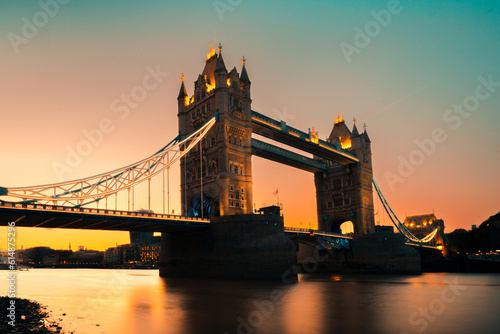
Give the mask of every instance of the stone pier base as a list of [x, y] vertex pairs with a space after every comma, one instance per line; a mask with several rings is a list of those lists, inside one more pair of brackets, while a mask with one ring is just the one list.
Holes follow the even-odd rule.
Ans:
[[[411, 247], [404, 244], [405, 240], [400, 234], [388, 233], [373, 233], [375, 234], [356, 235], [351, 242], [351, 250], [344, 250], [334, 251], [330, 253], [321, 252], [320, 260], [316, 259], [317, 265], [314, 266], [315, 272], [342, 273], [409, 274], [420, 274], [422, 270], [419, 252]], [[298, 262], [303, 267], [303, 271], [307, 272], [312, 259], [317, 257], [318, 252], [312, 247], [299, 243]]]
[[162, 247], [160, 255], [160, 276], [171, 277], [193, 277], [239, 279], [262, 279], [281, 280], [285, 272], [289, 274], [291, 267], [297, 263], [297, 248], [284, 234], [283, 218], [277, 215], [261, 215], [250, 214], [216, 217], [212, 218], [208, 230], [177, 233], [162, 233]]

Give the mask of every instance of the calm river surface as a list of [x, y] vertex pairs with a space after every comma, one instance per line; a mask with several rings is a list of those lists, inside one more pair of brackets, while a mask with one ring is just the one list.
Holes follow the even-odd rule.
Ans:
[[[157, 270], [54, 269], [34, 269], [18, 273], [17, 296], [36, 300], [48, 306], [55, 318], [61, 318], [63, 329], [81, 333], [155, 334], [160, 333], [230, 333], [364, 333], [469, 333], [500, 334], [500, 275], [488, 274], [427, 274], [416, 276], [301, 275], [297, 284], [288, 285], [274, 282], [191, 279], [167, 279], [159, 277]], [[2, 279], [0, 295], [7, 295], [7, 279]]]

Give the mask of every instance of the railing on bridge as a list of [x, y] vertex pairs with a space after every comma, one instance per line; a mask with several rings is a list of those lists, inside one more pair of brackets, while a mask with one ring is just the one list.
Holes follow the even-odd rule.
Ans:
[[128, 211], [122, 210], [102, 209], [79, 207], [72, 207], [59, 205], [39, 204], [32, 204], [20, 202], [8, 202], [0, 200], [0, 208], [6, 208], [21, 209], [42, 211], [82, 213], [92, 215], [105, 215], [127, 217], [138, 217], [170, 220], [186, 221], [190, 221], [204, 223], [209, 223], [211, 220], [195, 217], [188, 217], [177, 215], [165, 214], [150, 212]]
[[352, 239], [352, 235], [337, 233], [324, 231], [320, 230], [310, 229], [299, 228], [289, 227], [285, 227], [285, 233], [297, 233], [301, 234], [318, 235], [348, 239]]
[[291, 239], [304, 244], [308, 245], [312, 247], [319, 247], [324, 249], [335, 250], [346, 250], [350, 248], [350, 240], [353, 238], [349, 235], [311, 229], [296, 228], [290, 227], [285, 227], [285, 234]]

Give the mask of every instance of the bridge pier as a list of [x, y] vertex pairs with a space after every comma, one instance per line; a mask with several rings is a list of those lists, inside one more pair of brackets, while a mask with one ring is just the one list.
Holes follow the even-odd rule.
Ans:
[[[370, 234], [357, 234], [351, 241], [351, 248], [348, 250], [336, 250], [321, 256], [314, 271], [326, 273], [351, 273], [384, 274], [421, 274], [421, 262], [419, 252], [410, 246], [405, 245], [405, 240], [403, 236], [399, 234], [389, 233], [374, 233]], [[315, 251], [314, 247], [303, 244], [299, 244], [298, 259], [298, 264], [307, 269], [309, 258], [314, 257]]]
[[[160, 255], [160, 276], [171, 277], [193, 277], [235, 279], [259, 279], [282, 280], [282, 276], [290, 271], [297, 261], [297, 248], [284, 234], [283, 218], [277, 215], [265, 214], [261, 215], [251, 214], [245, 215], [222, 216], [211, 218], [211, 223], [208, 229], [202, 231], [198, 230], [190, 232], [168, 233], [162, 233], [162, 247]], [[289, 274], [286, 281], [290, 280]]]

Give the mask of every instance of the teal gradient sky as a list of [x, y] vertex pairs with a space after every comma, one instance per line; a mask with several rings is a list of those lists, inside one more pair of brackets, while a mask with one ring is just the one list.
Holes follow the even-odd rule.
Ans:
[[[81, 131], [95, 129], [103, 118], [112, 119], [115, 129], [74, 168], [62, 176], [66, 181], [111, 170], [139, 160], [157, 151], [177, 134], [177, 98], [181, 72], [185, 74], [188, 93], [192, 95], [194, 82], [203, 68], [210, 42], [222, 44], [225, 63], [229, 71], [234, 65], [240, 72], [243, 54], [252, 84], [253, 109], [275, 118], [285, 115], [288, 124], [303, 130], [314, 127], [322, 138], [328, 136], [339, 111], [350, 127], [355, 116], [360, 130], [365, 122], [372, 146], [375, 177], [398, 216], [423, 214], [435, 211], [436, 216], [445, 220], [446, 232], [480, 223], [499, 211], [500, 123], [500, 86], [455, 130], [442, 118], [446, 111], [475, 93], [479, 75], [500, 82], [500, 4], [496, 1], [400, 1], [401, 11], [348, 62], [339, 47], [342, 42], [354, 45], [355, 27], [362, 29], [374, 19], [370, 12], [386, 9], [390, 1], [242, 1], [220, 17], [213, 5], [224, 1], [74, 1], [59, 7], [58, 13], [16, 52], [9, 41], [9, 33], [22, 34], [23, 17], [30, 20], [42, 10], [38, 1], [0, 1], [0, 112], [2, 129], [0, 133], [0, 185], [6, 187], [45, 184], [60, 181], [53, 168], [54, 162], [65, 163], [67, 146], [74, 148], [85, 138]], [[313, 174], [253, 158], [254, 200], [257, 206], [274, 203], [273, 193], [278, 187], [287, 225], [316, 226], [316, 209]], [[128, 241], [126, 233], [103, 233], [22, 229], [20, 237], [25, 246], [52, 245], [58, 249], [69, 242], [101, 249]], [[112, 102], [141, 83], [148, 66], [170, 73], [123, 121], [111, 109]], [[447, 137], [404, 182], [391, 187], [387, 179], [388, 173], [397, 173], [401, 158], [406, 159], [418, 148], [414, 141], [428, 139], [435, 128], [442, 128]], [[171, 209], [178, 211], [179, 170], [171, 170]], [[136, 199], [136, 208], [146, 207], [146, 200]], [[154, 200], [153, 209], [161, 211], [162, 203]]]

